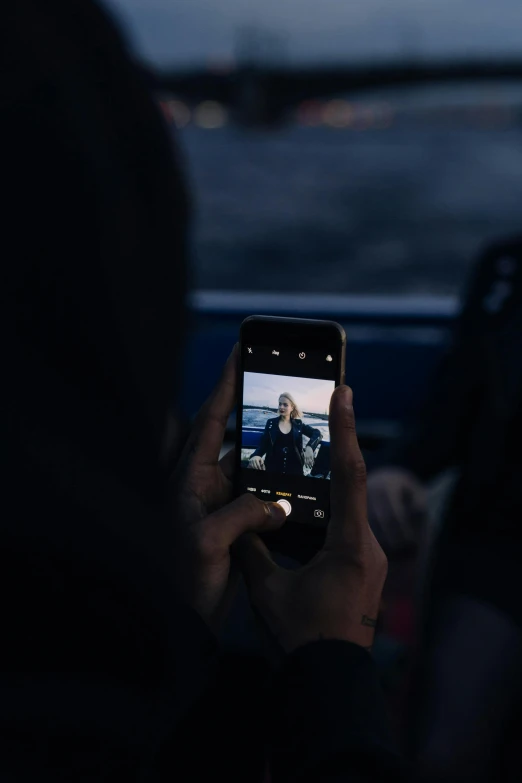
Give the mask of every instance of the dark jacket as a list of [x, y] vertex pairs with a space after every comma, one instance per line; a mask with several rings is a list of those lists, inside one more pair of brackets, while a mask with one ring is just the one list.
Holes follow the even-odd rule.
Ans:
[[[314, 451], [322, 440], [323, 436], [320, 430], [303, 423], [301, 419], [292, 419], [292, 431], [294, 447], [300, 462], [304, 464], [303, 451], [303, 435], [310, 439], [308, 444]], [[264, 456], [271, 457], [276, 439], [278, 435], [278, 425], [281, 417], [274, 417], [267, 421], [259, 445], [251, 457], [258, 456]]]
[[[188, 202], [168, 131], [119, 35], [97, 5], [87, 0], [19, 0], [4, 6], [0, 28], [0, 125], [4, 200], [2, 285], [3, 347], [2, 511], [0, 515], [0, 593], [2, 604], [2, 664], [0, 678], [0, 780], [5, 781], [144, 781], [206, 779], [220, 774], [214, 762], [219, 747], [233, 757], [236, 724], [251, 727], [251, 717], [240, 711], [227, 717], [228, 694], [216, 639], [194, 611], [178, 604], [172, 570], [172, 513], [167, 512], [162, 457], [169, 404], [175, 391], [172, 368], [181, 366]], [[279, 775], [281, 750], [274, 744], [274, 780], [291, 781], [334, 763], [344, 776], [379, 759], [373, 780], [385, 780], [394, 763], [372, 660], [364, 651], [346, 643], [335, 649], [320, 643], [290, 660], [282, 684], [301, 680], [313, 697], [304, 715], [307, 726], [317, 717], [316, 710], [336, 718], [337, 737], [321, 735], [301, 753], [303, 733], [293, 716], [294, 696], [283, 688], [275, 691], [271, 709], [282, 717], [289, 777]], [[227, 697], [218, 702], [216, 720], [209, 726], [202, 701], [220, 686]], [[206, 774], [193, 779], [190, 766], [196, 756], [208, 759]], [[331, 699], [340, 679], [346, 691], [342, 707]], [[186, 734], [183, 729], [194, 715], [197, 729]], [[247, 769], [238, 780], [254, 780]]]

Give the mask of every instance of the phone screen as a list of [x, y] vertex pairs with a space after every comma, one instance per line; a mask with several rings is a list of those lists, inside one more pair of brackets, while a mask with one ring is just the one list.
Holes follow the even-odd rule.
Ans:
[[330, 449], [329, 404], [334, 389], [342, 379], [343, 350], [344, 342], [340, 328], [321, 330], [321, 321], [314, 327], [312, 322], [306, 321], [300, 326], [297, 319], [289, 319], [289, 329], [282, 324], [276, 340], [272, 323], [271, 335], [267, 334], [260, 323], [241, 337], [241, 355], [240, 404], [238, 412], [239, 493], [251, 492], [261, 499], [280, 503], [287, 513], [289, 521], [323, 528], [330, 517]]

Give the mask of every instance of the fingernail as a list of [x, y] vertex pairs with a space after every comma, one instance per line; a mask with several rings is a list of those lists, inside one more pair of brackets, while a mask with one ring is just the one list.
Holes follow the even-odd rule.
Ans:
[[235, 343], [229, 356], [227, 361], [229, 361], [236, 353], [238, 347], [238, 343]]
[[272, 518], [280, 523], [286, 519], [286, 513], [283, 507], [278, 504], [279, 503], [270, 502], [266, 504], [269, 513]]

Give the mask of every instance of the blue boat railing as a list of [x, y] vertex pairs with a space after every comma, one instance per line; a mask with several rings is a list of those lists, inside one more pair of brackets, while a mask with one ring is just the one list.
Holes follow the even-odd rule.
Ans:
[[[404, 422], [421, 401], [439, 362], [448, 346], [453, 322], [459, 311], [458, 297], [422, 296], [369, 296], [314, 294], [290, 294], [231, 291], [195, 291], [192, 296], [193, 328], [188, 341], [183, 388], [184, 410], [189, 415], [193, 415], [205, 400], [218, 379], [224, 363], [238, 337], [241, 321], [250, 314], [261, 314], [332, 319], [342, 324], [347, 334], [346, 381], [353, 387], [359, 432], [362, 438], [381, 440], [393, 438], [400, 434]], [[234, 428], [234, 417], [230, 417], [230, 430]]]

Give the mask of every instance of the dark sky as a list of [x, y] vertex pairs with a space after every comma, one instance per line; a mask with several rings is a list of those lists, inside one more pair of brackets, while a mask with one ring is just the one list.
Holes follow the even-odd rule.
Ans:
[[385, 57], [407, 53], [431, 55], [489, 53], [522, 54], [522, 0], [107, 0], [107, 4], [118, 12], [139, 51], [149, 60], [159, 64], [196, 63], [233, 57], [238, 28], [251, 25], [276, 32], [285, 37], [285, 52], [288, 59], [295, 62]]

